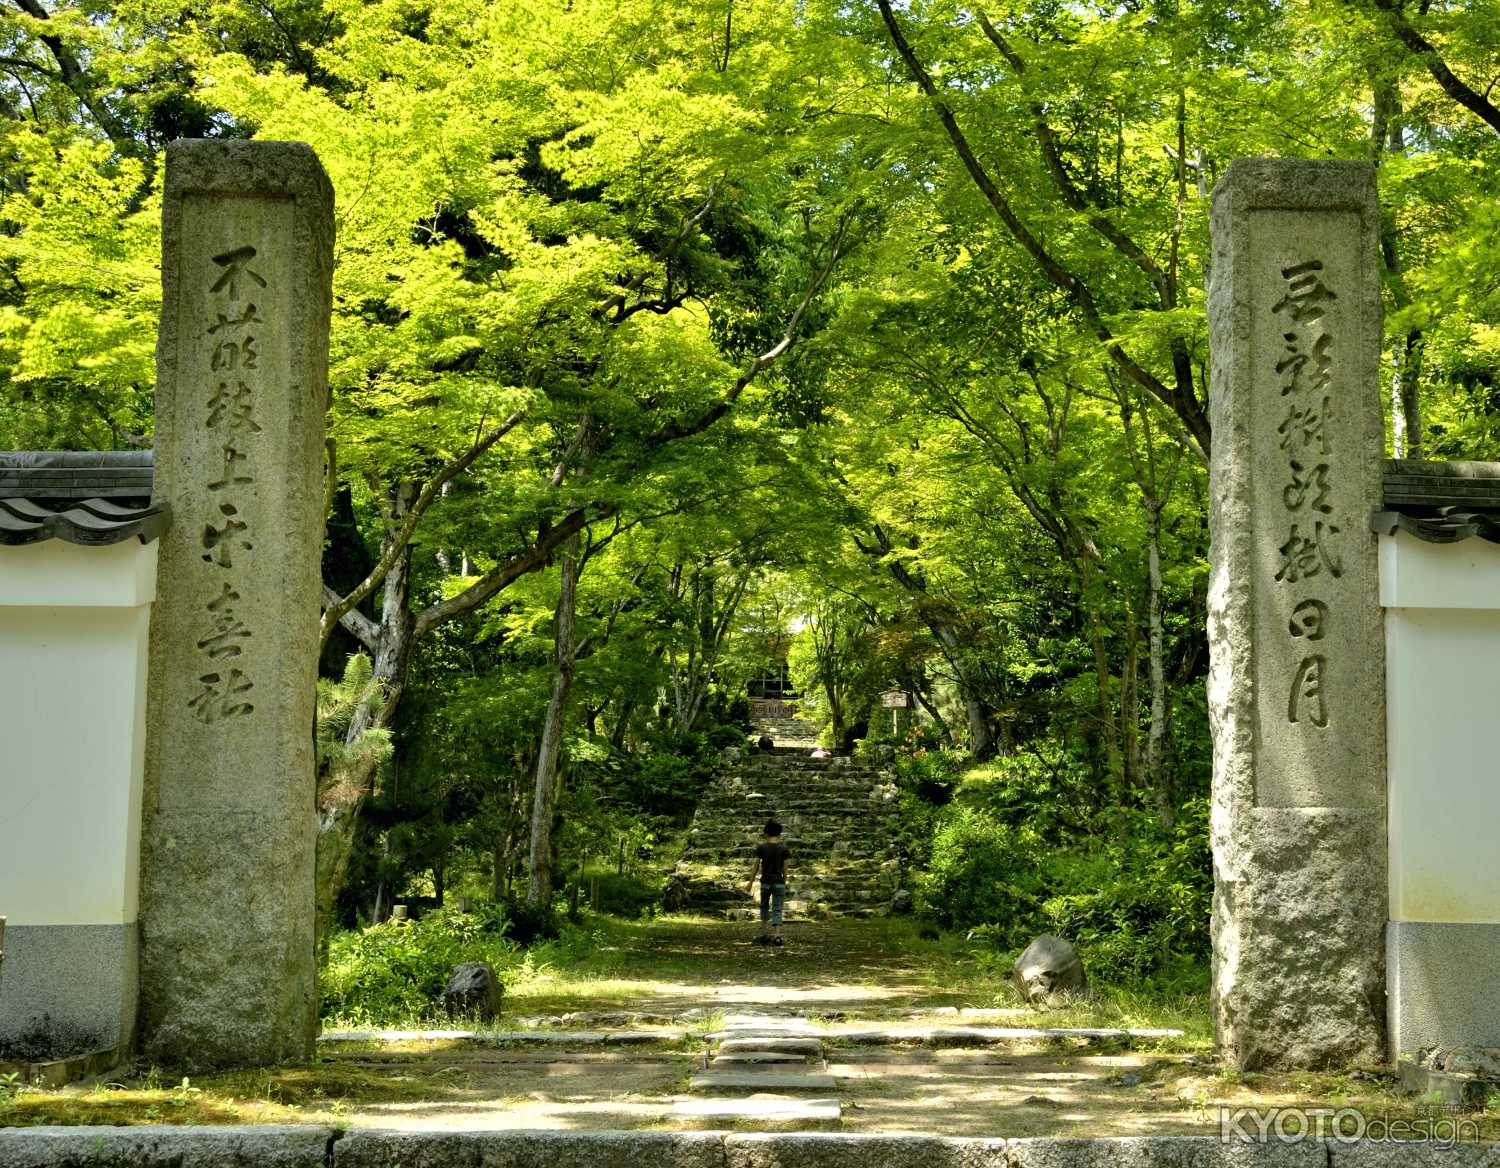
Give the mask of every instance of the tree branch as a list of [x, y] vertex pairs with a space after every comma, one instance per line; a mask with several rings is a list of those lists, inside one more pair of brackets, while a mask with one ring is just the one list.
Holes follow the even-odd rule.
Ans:
[[891, 40], [917, 84], [933, 106], [953, 146], [974, 182], [1016, 241], [1034, 259], [1046, 276], [1072, 300], [1097, 338], [1125, 375], [1147, 390], [1180, 416], [1205, 460], [1211, 440], [1207, 415], [1195, 397], [1182, 395], [1166, 385], [1127, 354], [1104, 321], [1089, 288], [1054, 257], [1021, 220], [978, 159], [953, 114], [899, 27], [889, 0], [878, 0], [878, 5]]
[[548, 528], [526, 549], [510, 557], [466, 589], [448, 600], [429, 606], [417, 615], [413, 630], [413, 640], [418, 639], [440, 624], [474, 610], [521, 577], [546, 566], [554, 550], [593, 521], [613, 514], [614, 506], [603, 506], [591, 516], [587, 508], [578, 508], [565, 517], [557, 526]]
[[[348, 631], [356, 637], [366, 649], [373, 651], [379, 639], [379, 627], [375, 622], [356, 609], [351, 608], [340, 615], [339, 622]], [[331, 606], [339, 601], [338, 593], [325, 584], [322, 588], [324, 604]], [[326, 643], [326, 636], [322, 643]]]
[[1454, 74], [1442, 57], [1437, 48], [1409, 23], [1395, 0], [1372, 0], [1376, 7], [1388, 15], [1395, 35], [1414, 54], [1419, 58], [1439, 85], [1452, 99], [1484, 121], [1495, 132], [1500, 133], [1500, 109]]
[[794, 343], [803, 318], [811, 304], [830, 276], [839, 259], [852, 211], [845, 210], [832, 237], [827, 261], [814, 272], [800, 301], [790, 317], [779, 340], [772, 347], [753, 359], [721, 399], [697, 418], [688, 422], [673, 423], [661, 428], [647, 440], [648, 449], [707, 430], [729, 411], [744, 391], [762, 371], [784, 356]]
[[[1028, 104], [1046, 168], [1065, 205], [1071, 210], [1085, 216], [1090, 226], [1143, 272], [1152, 283], [1162, 307], [1169, 309], [1175, 306], [1175, 292], [1163, 271], [1141, 247], [1106, 216], [1090, 206], [1064, 167], [1054, 130], [1046, 120], [1041, 102], [1029, 98]], [[1019, 78], [1026, 73], [1026, 65], [984, 13], [980, 12], [977, 18], [984, 33], [1005, 58]]]
[[[657, 264], [665, 264], [679, 251], [696, 228], [711, 210], [721, 184], [716, 182], [710, 186], [705, 202], [692, 214], [684, 218], [676, 236], [656, 258]], [[621, 313], [631, 297], [641, 289], [649, 275], [649, 270], [643, 270], [628, 281], [620, 291], [610, 297], [594, 310], [594, 317], [601, 318], [612, 311], [617, 313], [616, 324], [631, 313]]]
[[380, 585], [408, 544], [422, 515], [438, 496], [443, 486], [468, 468], [526, 417], [526, 410], [517, 410], [498, 426], [479, 438], [464, 455], [451, 461], [426, 483], [406, 515], [401, 526], [387, 543], [380, 559], [370, 573], [344, 597], [335, 599], [324, 611], [320, 631], [320, 652], [337, 624]]
[[[94, 118], [118, 150], [124, 155], [139, 156], [143, 152], [140, 144], [95, 89], [75, 54], [60, 37], [37, 30], [37, 36], [56, 61], [62, 80]], [[51, 15], [38, 0], [12, 0], [25, 15], [40, 23], [50, 22]]]

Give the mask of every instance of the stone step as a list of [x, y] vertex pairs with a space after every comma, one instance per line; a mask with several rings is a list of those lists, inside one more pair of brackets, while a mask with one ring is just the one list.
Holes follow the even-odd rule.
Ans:
[[674, 1104], [669, 1115], [675, 1120], [687, 1124], [700, 1123], [721, 1124], [738, 1121], [788, 1128], [820, 1128], [837, 1127], [841, 1118], [841, 1108], [837, 1098], [804, 1099], [771, 1095], [756, 1095], [748, 1098], [683, 1100]]
[[705, 1071], [693, 1076], [689, 1083], [689, 1089], [696, 1091], [745, 1090], [761, 1092], [790, 1092], [813, 1091], [827, 1092], [836, 1089], [837, 1084], [833, 1076], [822, 1074], [798, 1074], [773, 1070], [737, 1070], [733, 1071]]
[[763, 1053], [822, 1057], [823, 1047], [821, 1038], [779, 1033], [755, 1033], [724, 1031], [716, 1035], [708, 1035], [710, 1040], [719, 1039], [718, 1054]]
[[759, 1050], [748, 1050], [716, 1055], [713, 1059], [711, 1065], [718, 1066], [777, 1064], [806, 1064], [809, 1056], [782, 1052]]
[[792, 850], [790, 909], [804, 914], [812, 907], [837, 915], [870, 916], [889, 899], [893, 840], [890, 774], [876, 767], [846, 758], [811, 758], [805, 749], [751, 754], [741, 764], [719, 774], [703, 792], [673, 877], [685, 895], [679, 905], [730, 919], [752, 918], [758, 913], [754, 894], [745, 892], [742, 881], [750, 869], [764, 820], [773, 816], [784, 825], [783, 839]]

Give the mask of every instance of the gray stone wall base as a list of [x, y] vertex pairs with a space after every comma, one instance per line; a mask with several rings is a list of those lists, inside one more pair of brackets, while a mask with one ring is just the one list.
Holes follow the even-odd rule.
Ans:
[[336, 1134], [333, 1128], [269, 1125], [256, 1127], [64, 1127], [0, 1130], [0, 1168], [228, 1168], [329, 1168], [328, 1152]]
[[1425, 1168], [1500, 1168], [1500, 1143], [1418, 1144], [1341, 1143], [1311, 1139], [1295, 1143], [1226, 1142], [1214, 1136], [992, 1139], [883, 1134], [572, 1131], [411, 1132], [270, 1126], [262, 1127], [97, 1127], [0, 1130], [0, 1168], [467, 1168], [1033, 1168]]
[[1214, 904], [1214, 1011], [1224, 1057], [1241, 1067], [1330, 1066], [1382, 1062], [1384, 1055], [1385, 982], [1382, 937], [1386, 899], [1383, 862], [1384, 820], [1382, 812], [1304, 808], [1257, 808], [1244, 818], [1244, 833], [1233, 845], [1240, 866], [1236, 879], [1217, 865]]
[[133, 923], [117, 925], [10, 925], [5, 932], [5, 960], [0, 969], [0, 1042], [10, 1041], [44, 1027], [56, 1035], [63, 1046], [50, 1052], [58, 1058], [92, 1049], [126, 1049], [134, 1037], [137, 991], [138, 927]]
[[353, 1130], [334, 1145], [334, 1164], [354, 1168], [539, 1168], [709, 1168], [724, 1168], [722, 1137], [716, 1133], [695, 1132], [577, 1131], [514, 1131], [438, 1133]]
[[1389, 1025], [1393, 1055], [1436, 1046], [1466, 1045], [1500, 1047], [1500, 923], [1391, 922], [1386, 927], [1386, 948], [1389, 977]]

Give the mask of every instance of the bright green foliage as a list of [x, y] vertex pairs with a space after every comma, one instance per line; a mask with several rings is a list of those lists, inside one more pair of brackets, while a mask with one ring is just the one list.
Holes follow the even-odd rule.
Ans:
[[130, 207], [146, 180], [141, 163], [111, 163], [109, 146], [81, 140], [61, 141], [28, 127], [0, 122], [4, 149], [28, 176], [25, 192], [0, 195], [0, 262], [24, 297], [0, 297], [0, 376], [10, 387], [0, 397], [0, 447], [45, 450], [61, 443], [85, 443], [111, 450], [151, 429], [147, 393], [154, 380], [155, 330], [161, 293], [155, 254], [161, 208], [155, 194]]
[[329, 1023], [350, 1026], [422, 1021], [436, 1017], [436, 1000], [457, 963], [484, 961], [494, 966], [503, 986], [506, 971], [520, 960], [520, 948], [507, 938], [508, 921], [501, 907], [481, 906], [474, 912], [439, 911], [408, 921], [392, 920], [366, 928], [333, 934], [329, 955], [320, 977], [323, 1016]]
[[1085, 954], [1091, 976], [1106, 983], [1136, 983], [1181, 977], [1207, 957], [1210, 881], [1207, 873], [1207, 800], [1190, 801], [1171, 830], [1144, 808], [1115, 808], [1092, 813], [1075, 801], [1088, 782], [1069, 761], [1018, 758], [973, 772], [957, 800], [937, 813], [925, 871], [918, 888], [918, 908], [948, 927], [968, 929], [1014, 954], [1042, 931], [1072, 939]]
[[[508, 892], [526, 846], [540, 725], [556, 670], [559, 531], [577, 531], [583, 559], [558, 811], [558, 869], [569, 877], [649, 861], [684, 820], [718, 753], [745, 733], [744, 685], [788, 656], [808, 714], [836, 741], [889, 734], [881, 690], [910, 692], [932, 740], [902, 757], [909, 860], [931, 865], [933, 909], [1015, 946], [1042, 927], [1071, 932], [1119, 976], [1158, 972], [1157, 951], [1201, 955], [1208, 870], [1201, 807], [1209, 776], [1205, 701], [1208, 191], [1233, 158], [1257, 154], [1379, 160], [1387, 314], [1383, 388], [1400, 452], [1493, 459], [1500, 448], [1500, 117], [1489, 97], [1500, 59], [1495, 3], [1318, 0], [1106, 5], [823, 2], [364, 0], [50, 0], [40, 16], [0, 12], [0, 447], [148, 445], [162, 148], [175, 135], [290, 137], [312, 142], [335, 182], [338, 211], [330, 428], [340, 504], [324, 568], [342, 596], [371, 581], [345, 622], [368, 654], [322, 693], [323, 816], [356, 843], [343, 919], [384, 907], [396, 890]], [[959, 752], [996, 762], [992, 779], [937, 807]], [[333, 644], [324, 659], [335, 670], [356, 646]]]

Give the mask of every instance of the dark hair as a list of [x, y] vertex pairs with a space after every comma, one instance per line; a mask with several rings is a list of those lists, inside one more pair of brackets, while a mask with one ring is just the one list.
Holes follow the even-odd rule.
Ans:
[[782, 825], [773, 819], [767, 821], [764, 828], [764, 836], [772, 838], [779, 837], [782, 833]]

